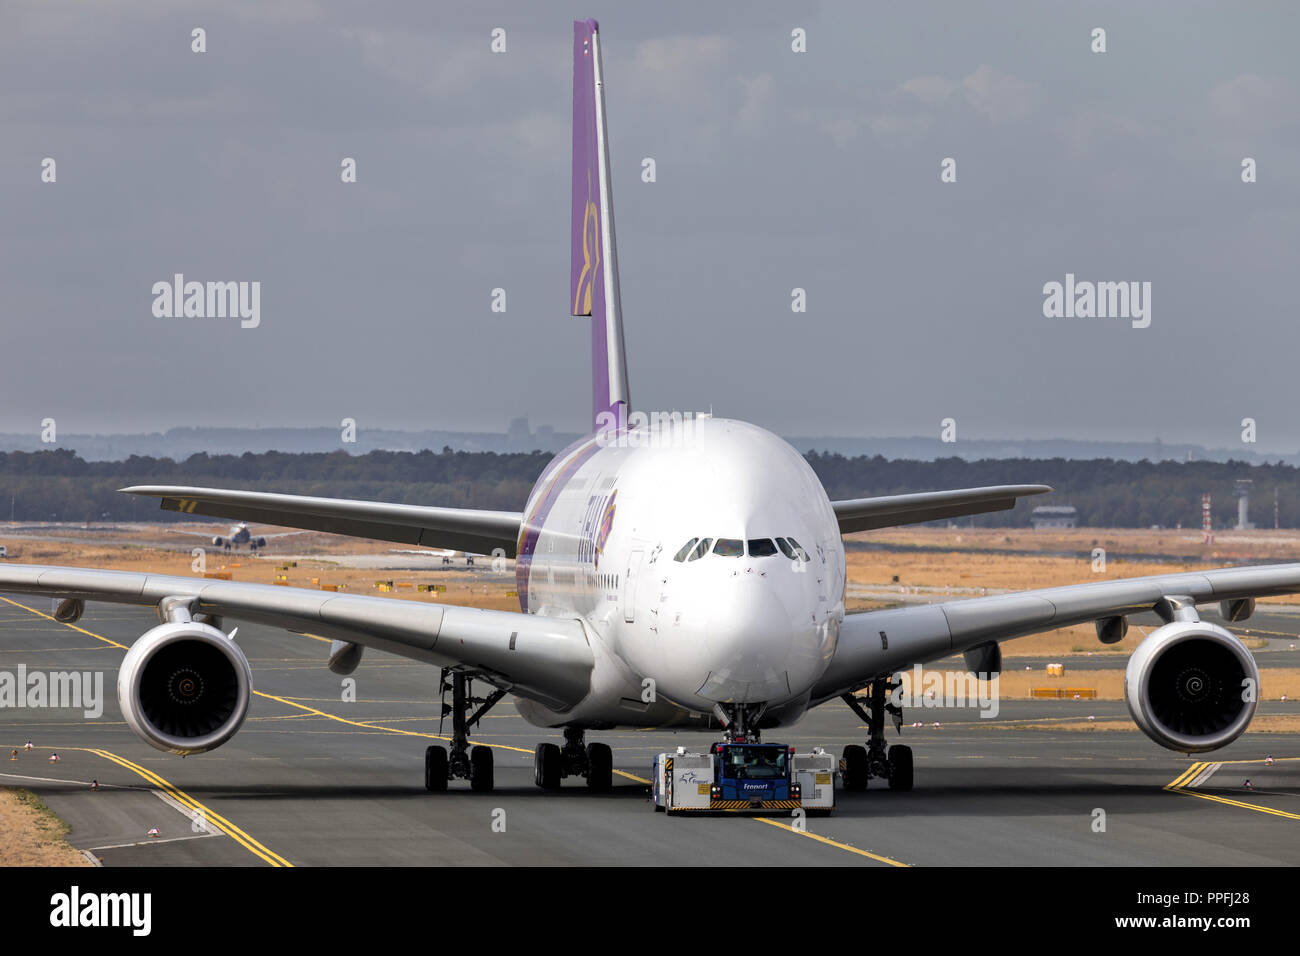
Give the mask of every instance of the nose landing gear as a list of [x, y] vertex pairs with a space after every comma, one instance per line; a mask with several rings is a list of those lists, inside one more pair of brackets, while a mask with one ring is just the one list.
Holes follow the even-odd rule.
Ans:
[[901, 732], [902, 714], [901, 709], [887, 700], [889, 693], [901, 686], [883, 678], [869, 684], [868, 702], [870, 710], [865, 709], [861, 700], [852, 693], [844, 694], [841, 699], [867, 724], [868, 734], [867, 746], [849, 745], [844, 748], [840, 764], [842, 785], [845, 790], [865, 790], [871, 778], [885, 779], [892, 790], [909, 791], [913, 788], [913, 757], [911, 748], [902, 744], [886, 747], [884, 731], [884, 716], [887, 711], [893, 718], [896, 732]]
[[761, 742], [759, 723], [767, 708], [766, 703], [715, 703], [713, 712], [723, 727], [725, 743]]

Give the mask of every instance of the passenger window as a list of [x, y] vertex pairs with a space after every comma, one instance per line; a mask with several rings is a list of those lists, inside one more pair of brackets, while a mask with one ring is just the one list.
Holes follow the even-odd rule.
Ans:
[[693, 561], [698, 559], [708, 552], [713, 541], [711, 538], [705, 538], [700, 540], [699, 544], [695, 548], [689, 555], [688, 560]]
[[748, 553], [750, 557], [764, 557], [771, 556], [777, 553], [777, 549], [771, 539], [750, 539], [748, 542]]
[[733, 557], [742, 556], [744, 552], [744, 545], [742, 540], [738, 539], [718, 539], [713, 551], [714, 554], [724, 557]]
[[794, 552], [794, 556], [803, 561], [811, 561], [807, 553], [793, 537], [789, 537], [788, 540]]
[[691, 538], [676, 554], [673, 561], [682, 562], [686, 560], [688, 555], [699, 540], [698, 538]]

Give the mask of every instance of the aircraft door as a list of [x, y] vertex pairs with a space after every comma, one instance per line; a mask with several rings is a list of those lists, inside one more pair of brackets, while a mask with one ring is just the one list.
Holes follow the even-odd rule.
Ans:
[[622, 599], [624, 608], [624, 621], [630, 623], [634, 622], [636, 605], [637, 585], [641, 572], [642, 561], [644, 552], [639, 549], [631, 552], [626, 573], [624, 578]]

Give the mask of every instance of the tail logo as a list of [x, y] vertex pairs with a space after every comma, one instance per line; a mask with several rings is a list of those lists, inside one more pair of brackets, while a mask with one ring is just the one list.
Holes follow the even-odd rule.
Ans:
[[591, 196], [591, 172], [587, 170], [587, 199], [584, 216], [582, 244], [584, 263], [578, 278], [577, 291], [573, 311], [573, 315], [592, 315], [592, 290], [596, 272], [600, 264], [598, 206]]

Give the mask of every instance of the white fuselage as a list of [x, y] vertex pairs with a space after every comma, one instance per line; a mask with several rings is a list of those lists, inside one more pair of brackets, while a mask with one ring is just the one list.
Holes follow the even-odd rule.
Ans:
[[[699, 418], [662, 422], [583, 440], [558, 455], [539, 479], [525, 510], [516, 566], [521, 607], [525, 612], [583, 620], [597, 660], [589, 696], [563, 714], [520, 699], [523, 716], [542, 726], [686, 723], [720, 703], [764, 703], [779, 722], [790, 723], [806, 709], [809, 693], [833, 655], [844, 610], [844, 551], [837, 522], [825, 491], [804, 458], [780, 438], [751, 424], [723, 419]], [[697, 542], [682, 561], [675, 559], [692, 538]]]

